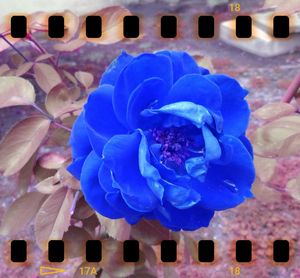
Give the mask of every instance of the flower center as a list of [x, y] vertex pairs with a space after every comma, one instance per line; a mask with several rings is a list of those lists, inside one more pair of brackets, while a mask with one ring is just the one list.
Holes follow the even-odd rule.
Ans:
[[168, 128], [164, 128], [160, 129], [156, 128], [150, 130], [153, 138], [157, 143], [161, 144], [161, 155], [160, 159], [162, 163], [167, 164], [172, 163], [170, 164], [175, 164], [178, 166], [183, 164], [187, 158], [191, 156], [191, 153], [188, 148], [193, 144], [193, 139], [187, 135], [187, 130], [183, 127], [172, 127]]

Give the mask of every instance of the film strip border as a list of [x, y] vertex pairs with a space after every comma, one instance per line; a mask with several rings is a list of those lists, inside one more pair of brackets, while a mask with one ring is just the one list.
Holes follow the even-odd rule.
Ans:
[[[176, 38], [178, 34], [179, 18], [174, 15], [164, 15], [160, 17], [160, 37], [167, 39]], [[198, 16], [197, 25], [197, 34], [199, 38], [207, 39], [216, 37], [215, 36], [216, 25], [214, 16], [207, 15]], [[274, 15], [272, 25], [273, 37], [281, 39], [288, 38], [290, 34], [290, 18], [286, 15]], [[123, 17], [123, 38], [136, 39], [140, 37], [140, 26], [141, 24], [139, 16], [135, 15], [132, 15]], [[248, 15], [240, 15], [235, 18], [235, 34], [237, 38], [251, 38], [253, 21], [252, 17]], [[92, 15], [85, 18], [85, 33], [87, 38], [101, 38], [103, 31], [102, 20], [101, 16]], [[64, 17], [59, 15], [53, 15], [48, 17], [48, 34], [49, 38], [64, 38], [65, 23]], [[11, 31], [11, 36], [14, 38], [25, 38], [27, 34], [27, 17], [22, 15], [16, 15], [11, 17], [10, 23]]]
[[[238, 263], [251, 263], [255, 254], [252, 241], [248, 240], [238, 240], [234, 242], [235, 246], [235, 261]], [[216, 259], [215, 253], [215, 242], [212, 240], [198, 240], [197, 252], [198, 262], [203, 263], [214, 263]], [[272, 262], [279, 263], [288, 263], [290, 259], [290, 242], [287, 240], [276, 240], [272, 242]], [[28, 259], [27, 256], [27, 242], [24, 240], [12, 240], [10, 243], [10, 261], [13, 263], [26, 263]], [[102, 262], [102, 242], [99, 240], [87, 240], [85, 246], [81, 246], [84, 251], [85, 249], [85, 258], [87, 262], [94, 263]], [[163, 240], [160, 245], [160, 261], [163, 263], [175, 263], [177, 260], [177, 242], [174, 240]], [[65, 260], [65, 244], [63, 240], [52, 240], [48, 242], [48, 262], [61, 263]], [[123, 262], [139, 262], [140, 256], [139, 241], [135, 240], [125, 240], [123, 243]]]

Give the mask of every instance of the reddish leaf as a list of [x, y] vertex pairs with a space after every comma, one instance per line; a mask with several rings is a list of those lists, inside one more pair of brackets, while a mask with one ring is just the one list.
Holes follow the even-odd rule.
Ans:
[[0, 66], [0, 75], [4, 75], [6, 72], [10, 70], [10, 67], [6, 64], [4, 64]]
[[104, 44], [112, 44], [117, 42], [123, 39], [123, 20], [124, 16], [130, 15], [130, 11], [123, 7], [119, 6], [110, 6], [99, 11], [93, 14], [94, 15], [101, 16], [103, 21], [102, 25], [104, 32], [102, 32], [101, 38], [87, 38], [85, 32], [86, 28], [85, 21], [81, 29], [80, 37], [84, 39], [95, 43]]
[[64, 187], [55, 192], [54, 194], [50, 195], [41, 207], [36, 217], [35, 222], [35, 235], [36, 241], [40, 248], [43, 250], [47, 249], [47, 242], [50, 240], [62, 240], [64, 233], [68, 230], [70, 223], [70, 217], [71, 219], [70, 211], [74, 195], [71, 189]]
[[35, 75], [36, 80], [38, 84], [44, 92], [48, 94], [51, 90], [53, 88], [57, 85], [62, 82], [62, 81], [59, 75], [55, 69], [51, 66], [47, 64], [43, 63], [36, 63], [33, 67]]
[[254, 156], [254, 161], [256, 172], [257, 177], [259, 177], [261, 181], [265, 183], [271, 180], [275, 172], [276, 168], [277, 162], [275, 159], [267, 158], [256, 156]]
[[101, 229], [105, 232], [111, 237], [117, 240], [121, 241], [128, 240], [130, 236], [130, 225], [123, 219], [112, 219], [114, 220], [105, 217], [97, 213], [96, 214], [97, 216], [101, 225]]
[[54, 176], [51, 176], [42, 181], [38, 183], [35, 187], [37, 190], [38, 191], [44, 194], [52, 194], [56, 191], [62, 187], [62, 186], [60, 183], [58, 178]]
[[17, 76], [21, 76], [28, 72], [32, 67], [33, 66], [33, 62], [27, 62], [25, 63], [20, 65], [16, 71], [15, 74]]
[[80, 48], [87, 43], [85, 41], [81, 39], [75, 39], [66, 43], [62, 43], [56, 44], [53, 46], [54, 49], [61, 52], [72, 52]]
[[24, 166], [41, 144], [47, 133], [50, 125], [50, 121], [43, 117], [30, 117], [19, 122], [12, 128], [1, 143], [0, 148], [0, 170], [3, 171], [5, 176], [11, 175], [17, 173]]
[[73, 217], [77, 219], [84, 219], [88, 218], [94, 214], [95, 212], [91, 208], [86, 202], [84, 198], [85, 197], [81, 197], [77, 203], [76, 206], [75, 211]]
[[2, 76], [4, 77], [0, 77], [0, 108], [18, 105], [29, 105], [35, 102], [35, 93], [34, 88], [30, 82], [25, 79], [18, 77], [8, 76], [6, 77]]
[[79, 100], [81, 101], [76, 101], [80, 94], [80, 91], [78, 87], [77, 87], [70, 89], [66, 88], [64, 85], [60, 84], [56, 86], [48, 93], [45, 104], [47, 111], [56, 118], [62, 115], [63, 114], [68, 113], [72, 111], [81, 110], [83, 105], [84, 104], [86, 100], [85, 99]]
[[87, 240], [92, 239], [88, 232], [81, 228], [73, 226], [71, 226], [68, 231], [64, 234], [63, 238], [64, 244], [65, 242], [67, 252], [66, 253], [66, 257], [70, 258], [83, 257], [85, 256], [85, 244]]
[[41, 166], [42, 167], [48, 169], [59, 169], [63, 164], [66, 160], [67, 159], [63, 156], [59, 154], [51, 152], [50, 152], [41, 156], [38, 161]]
[[300, 202], [300, 175], [294, 179], [290, 180], [287, 184], [287, 185], [286, 189], [289, 194], [296, 200]]
[[140, 241], [150, 245], [154, 245], [158, 244], [163, 240], [168, 238], [169, 236], [169, 230], [160, 225], [159, 221], [141, 220], [136, 224], [131, 226], [131, 236], [136, 239]]
[[27, 190], [30, 184], [31, 184], [31, 180], [33, 175], [33, 169], [36, 162], [36, 154], [33, 154], [29, 161], [25, 164], [23, 168], [20, 170], [18, 178], [18, 184], [21, 195], [28, 191]]
[[40, 62], [41, 61], [46, 60], [53, 57], [53, 54], [45, 53], [46, 54], [42, 54], [35, 59], [36, 62]]
[[14, 235], [27, 225], [33, 218], [39, 209], [45, 199], [45, 195], [37, 192], [29, 192], [20, 197], [19, 199], [15, 200], [6, 213], [2, 221], [2, 224], [0, 230], [2, 235]]
[[85, 88], [86, 89], [87, 89], [92, 85], [94, 77], [93, 76], [93, 75], [87, 72], [81, 71], [77, 71], [76, 73], [75, 71], [75, 76], [78, 80]]
[[279, 102], [277, 103], [270, 103], [263, 106], [256, 110], [253, 114], [253, 116], [259, 119], [264, 120], [268, 120], [268, 121], [288, 115], [294, 113], [297, 109], [292, 105], [288, 103]]
[[263, 183], [257, 179], [256, 180], [252, 186], [251, 192], [252, 191], [256, 199], [264, 203], [270, 203], [278, 201], [281, 199], [281, 193]]

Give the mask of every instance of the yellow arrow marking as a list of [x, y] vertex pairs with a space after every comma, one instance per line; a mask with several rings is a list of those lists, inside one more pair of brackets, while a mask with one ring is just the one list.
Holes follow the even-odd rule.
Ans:
[[59, 273], [62, 273], [66, 271], [64, 269], [49, 267], [44, 266], [40, 266], [40, 275], [43, 276], [47, 275], [51, 275]]

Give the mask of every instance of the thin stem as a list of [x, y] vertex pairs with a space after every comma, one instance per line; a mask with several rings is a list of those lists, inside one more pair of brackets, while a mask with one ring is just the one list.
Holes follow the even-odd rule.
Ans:
[[76, 204], [79, 198], [80, 193], [79, 189], [78, 191], [76, 191], [72, 204], [70, 211], [70, 214], [73, 215], [75, 210]]
[[[40, 53], [44, 54], [48, 53], [44, 47], [36, 40], [35, 39], [31, 34], [28, 34], [26, 38], [35, 45], [40, 52]], [[55, 67], [55, 68], [57, 67], [55, 62], [53, 58], [54, 57], [51, 57], [49, 58], [51, 62]]]
[[69, 132], [71, 132], [71, 129], [67, 127], [62, 124], [59, 123], [55, 121], [52, 121], [55, 126], [56, 124], [56, 126], [61, 128]]
[[46, 117], [52, 121], [55, 119], [50, 115], [48, 114], [38, 106], [34, 103], [31, 104], [32, 106], [33, 107], [42, 114]]
[[287, 90], [283, 96], [281, 100], [282, 102], [289, 103], [293, 98], [297, 92], [300, 87], [300, 70], [293, 80], [289, 86]]
[[31, 106], [41, 113], [43, 115], [49, 119], [54, 125], [63, 129], [69, 132], [71, 132], [71, 129], [56, 121], [54, 117], [53, 117], [47, 113], [34, 103], [32, 103]]
[[0, 34], [0, 37], [10, 46], [26, 61], [27, 63], [29, 60], [14, 46], [4, 35]]

